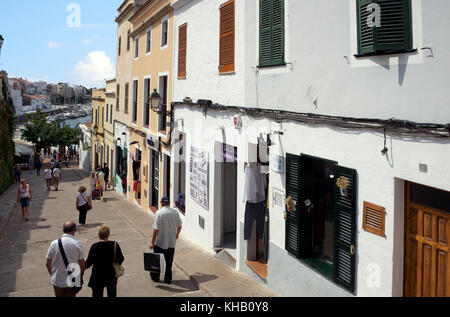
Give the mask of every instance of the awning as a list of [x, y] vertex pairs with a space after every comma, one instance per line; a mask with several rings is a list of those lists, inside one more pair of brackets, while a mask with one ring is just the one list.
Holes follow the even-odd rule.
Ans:
[[33, 144], [23, 140], [18, 140], [16, 139], [12, 141], [15, 143], [15, 155], [17, 156], [28, 155], [32, 155], [34, 151], [34, 146]]

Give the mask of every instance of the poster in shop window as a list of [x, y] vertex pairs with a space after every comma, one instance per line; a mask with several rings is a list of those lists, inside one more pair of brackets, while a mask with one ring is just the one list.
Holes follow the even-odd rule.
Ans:
[[190, 194], [191, 198], [197, 202], [203, 207], [209, 211], [209, 153], [203, 150], [191, 146], [190, 169]]

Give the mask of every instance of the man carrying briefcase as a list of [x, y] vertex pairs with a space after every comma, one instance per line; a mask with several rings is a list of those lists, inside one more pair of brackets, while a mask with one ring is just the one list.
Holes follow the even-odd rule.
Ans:
[[[154, 221], [153, 228], [153, 237], [150, 245], [150, 249], [153, 249], [155, 253], [162, 253], [164, 256], [166, 264], [164, 283], [170, 284], [172, 280], [172, 267], [175, 250], [176, 241], [182, 228], [182, 221], [177, 211], [169, 207], [170, 205], [170, 199], [167, 197], [163, 197], [161, 201], [162, 208], [157, 211]], [[150, 275], [153, 281], [158, 282], [160, 281], [160, 273], [155, 273], [151, 272]]]

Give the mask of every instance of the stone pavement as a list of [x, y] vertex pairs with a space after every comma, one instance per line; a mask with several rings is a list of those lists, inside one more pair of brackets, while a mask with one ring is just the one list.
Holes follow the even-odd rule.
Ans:
[[[147, 252], [152, 233], [153, 215], [144, 212], [113, 191], [108, 189], [104, 195], [106, 202], [94, 201], [92, 210], [88, 212], [87, 225], [80, 228], [76, 236], [84, 244], [86, 257], [91, 245], [98, 240], [97, 229], [100, 224], [108, 224], [111, 228], [111, 240], [118, 240], [125, 257], [125, 275], [118, 280], [118, 297], [169, 297], [173, 296], [192, 297], [270, 297], [277, 296], [255, 280], [233, 269], [189, 241], [182, 233], [176, 247], [173, 271], [174, 275], [172, 284], [154, 283], [143, 268], [143, 252]], [[80, 169], [64, 169], [58, 193], [52, 189], [49, 193], [41, 178], [37, 177], [34, 171], [25, 172], [24, 176], [31, 185], [33, 199], [30, 210], [30, 222], [22, 220], [20, 207], [15, 204], [16, 185], [0, 196], [0, 224], [7, 223], [3, 231], [0, 226], [0, 297], [10, 296], [21, 297], [43, 297], [54, 296], [48, 273], [45, 266], [45, 256], [50, 243], [62, 234], [62, 224], [69, 219], [78, 223], [78, 213], [74, 206], [78, 187], [82, 185], [88, 187], [89, 179]], [[92, 269], [88, 269], [85, 275], [85, 286], [78, 297], [91, 297], [91, 290], [86, 286]], [[3, 217], [12, 211], [9, 219]]]

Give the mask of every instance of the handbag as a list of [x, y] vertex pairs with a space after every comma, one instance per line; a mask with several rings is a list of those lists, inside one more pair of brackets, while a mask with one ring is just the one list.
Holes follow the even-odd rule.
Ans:
[[[92, 208], [88, 201], [87, 201], [83, 195], [84, 194], [80, 194], [80, 195], [86, 202], [88, 206], [87, 209], [87, 211], [91, 210]], [[78, 208], [79, 210], [79, 207]]]
[[[69, 264], [63, 247], [61, 237], [58, 241], [59, 249], [63, 259], [65, 265], [68, 271], [67, 271], [70, 276], [73, 272], [69, 270], [68, 265], [69, 267]], [[72, 287], [72, 293], [75, 294], [79, 293], [81, 291], [83, 283], [83, 277], [84, 276], [80, 275], [80, 281], [79, 286], [76, 286], [76, 285]], [[71, 279], [74, 282], [75, 277]]]
[[124, 275], [125, 270], [123, 266], [116, 262], [116, 254], [117, 242], [114, 242], [114, 261], [113, 266], [115, 271], [115, 275], [117, 279], [118, 278]]

